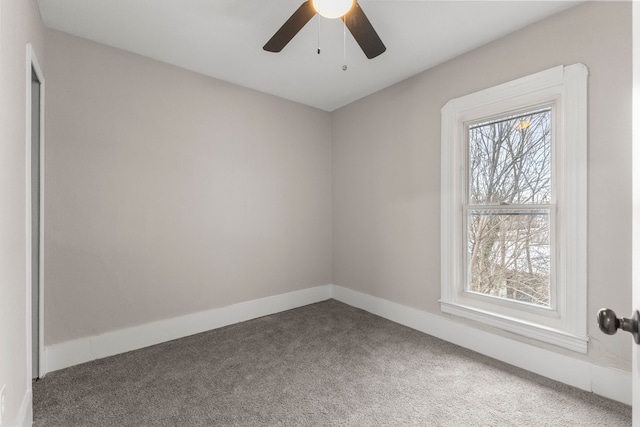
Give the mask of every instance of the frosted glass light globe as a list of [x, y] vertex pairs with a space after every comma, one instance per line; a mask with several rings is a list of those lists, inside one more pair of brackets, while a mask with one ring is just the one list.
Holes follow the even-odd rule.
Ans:
[[312, 3], [317, 13], [326, 18], [332, 19], [341, 17], [347, 13], [350, 10], [354, 3], [354, 0], [312, 0]]

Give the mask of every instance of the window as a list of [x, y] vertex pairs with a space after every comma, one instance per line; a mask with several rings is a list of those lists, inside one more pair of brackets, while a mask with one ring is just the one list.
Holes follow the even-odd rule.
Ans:
[[552, 105], [530, 111], [513, 113], [478, 123], [467, 124], [465, 129], [466, 143], [466, 199], [463, 203], [465, 227], [467, 238], [465, 287], [468, 292], [546, 307], [551, 306], [551, 268], [552, 262], [550, 238], [550, 231], [555, 211], [553, 203], [551, 167], [552, 129]]
[[441, 209], [442, 238], [441, 311], [586, 354], [587, 349], [586, 318], [586, 109], [587, 69], [581, 63], [569, 66], [561, 66], [449, 101], [442, 110], [442, 154]]

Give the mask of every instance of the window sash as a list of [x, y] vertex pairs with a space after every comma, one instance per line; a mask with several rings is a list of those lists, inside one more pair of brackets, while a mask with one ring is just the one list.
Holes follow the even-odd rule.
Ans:
[[[557, 311], [557, 294], [555, 273], [556, 269], [556, 240], [555, 236], [556, 222], [555, 214], [556, 210], [556, 204], [538, 204], [536, 205], [467, 205], [463, 206], [462, 225], [464, 232], [462, 236], [464, 240], [462, 247], [464, 271], [462, 292], [473, 295], [477, 298], [483, 298], [490, 302], [511, 305], [515, 307], [528, 306], [534, 310], [551, 311]], [[471, 289], [473, 256], [469, 247], [471, 227], [469, 220], [474, 214], [484, 216], [506, 216], [510, 215], [527, 216], [545, 216], [549, 217], [548, 230], [548, 239], [547, 244], [549, 253], [548, 280], [548, 304], [538, 304], [507, 297], [494, 295]]]
[[[556, 199], [555, 183], [556, 179], [555, 167], [556, 163], [556, 154], [555, 149], [556, 133], [558, 129], [556, 125], [557, 107], [555, 100], [550, 102], [536, 103], [530, 104], [524, 103], [509, 111], [502, 111], [497, 115], [478, 117], [465, 121], [463, 125], [464, 126], [465, 160], [464, 166], [465, 170], [465, 180], [464, 199], [467, 204], [473, 204], [471, 194], [471, 190], [472, 186], [471, 179], [472, 170], [470, 134], [472, 130], [491, 125], [517, 120], [525, 117], [549, 113], [550, 117], [549, 140], [549, 188], [550, 194], [547, 203], [555, 203]], [[506, 204], [514, 206], [522, 204], [532, 205], [536, 203], [507, 202]], [[488, 202], [474, 204], [491, 206], [495, 203]]]

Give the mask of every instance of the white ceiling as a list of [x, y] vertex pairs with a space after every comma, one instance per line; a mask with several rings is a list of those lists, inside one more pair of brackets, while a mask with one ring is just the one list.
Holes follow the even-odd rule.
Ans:
[[[348, 31], [346, 37], [346, 62], [342, 20], [314, 17], [280, 53], [265, 52], [262, 47], [304, 0], [37, 0], [44, 23], [48, 27], [129, 51], [240, 85], [329, 111], [333, 110], [550, 15], [576, 5], [577, 1], [502, 1], [360, 0], [359, 3], [388, 49], [385, 53], [371, 60], [366, 58]], [[316, 53], [320, 39], [321, 55]]]

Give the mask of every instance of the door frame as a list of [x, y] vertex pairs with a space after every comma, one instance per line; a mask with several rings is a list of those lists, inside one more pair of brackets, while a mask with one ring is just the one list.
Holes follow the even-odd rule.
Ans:
[[[631, 314], [636, 310], [640, 310], [640, 4], [633, 0], [632, 5], [632, 85], [632, 214], [633, 221], [632, 226], [632, 299]], [[634, 427], [640, 427], [640, 354], [638, 345], [632, 344], [632, 423]]]
[[[27, 257], [26, 274], [26, 289], [27, 299], [26, 304], [27, 328], [27, 380], [30, 388], [32, 378], [45, 376], [46, 370], [44, 352], [44, 222], [45, 154], [45, 79], [32, 45], [28, 43], [26, 47], [26, 137], [25, 145], [26, 169], [26, 253]], [[38, 280], [39, 298], [39, 318], [38, 332], [39, 336], [38, 365], [39, 372], [33, 374], [32, 369], [32, 277], [32, 218], [33, 214], [31, 201], [32, 193], [31, 167], [32, 155], [31, 145], [32, 105], [32, 91], [31, 86], [32, 68], [40, 83], [40, 139], [39, 143], [40, 153], [40, 184], [40, 199], [39, 224], [40, 230], [39, 249], [39, 276]]]

